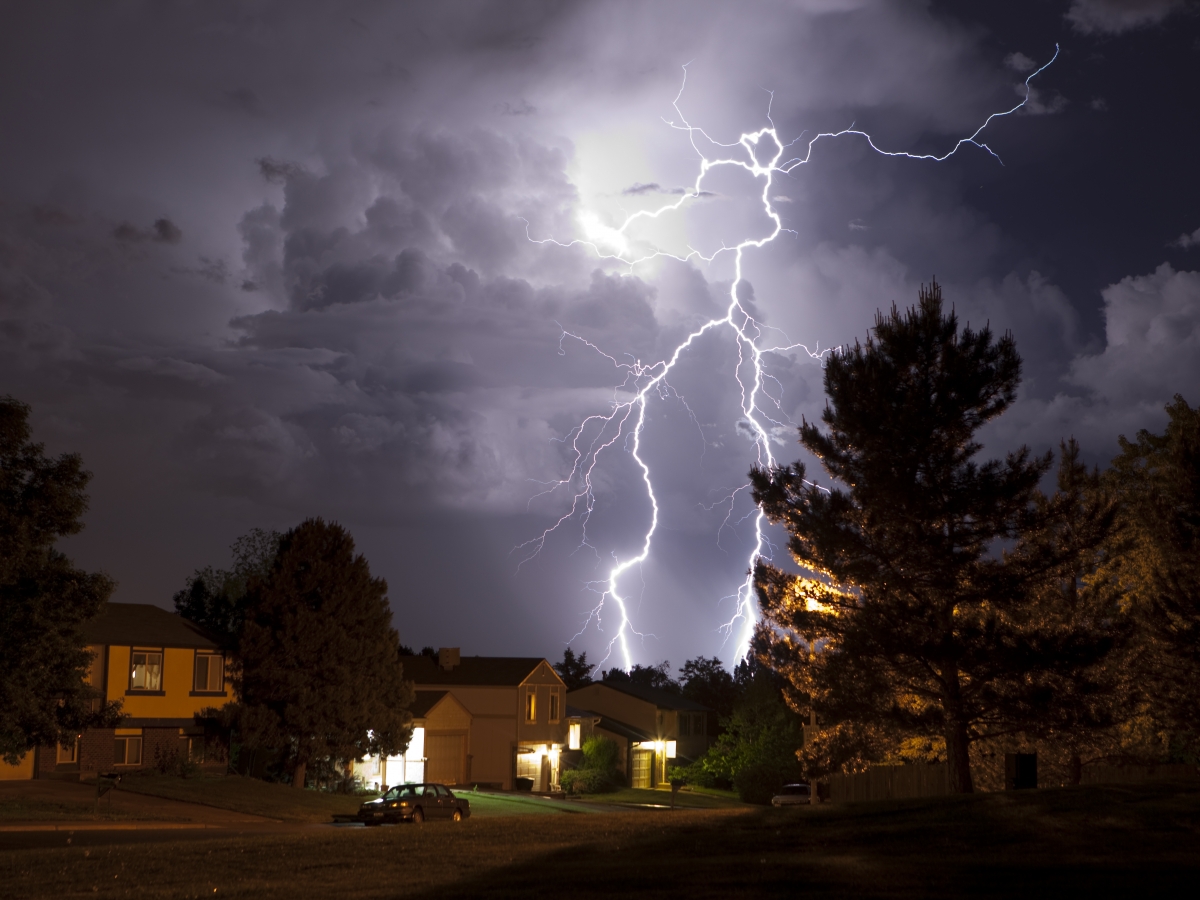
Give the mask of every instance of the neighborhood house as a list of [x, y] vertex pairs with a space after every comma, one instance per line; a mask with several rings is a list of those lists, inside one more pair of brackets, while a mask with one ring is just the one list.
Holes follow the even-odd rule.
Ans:
[[125, 717], [116, 729], [91, 729], [56, 747], [40, 747], [24, 755], [16, 767], [0, 763], [0, 779], [58, 778], [72, 780], [96, 776], [97, 772], [129, 771], [147, 767], [161, 760], [184, 759], [203, 764], [207, 756], [203, 729], [196, 724], [196, 715], [206, 707], [219, 707], [233, 699], [226, 675], [226, 660], [219, 647], [194, 624], [155, 605], [108, 603], [103, 612], [85, 626], [85, 638], [93, 655], [86, 682], [100, 691], [105, 701], [122, 700]]
[[558, 791], [562, 754], [568, 738], [564, 683], [545, 658], [477, 657], [461, 656], [459, 648], [441, 648], [435, 656], [402, 656], [403, 677], [414, 682], [417, 696], [413, 706], [414, 732], [406, 754], [385, 759], [370, 757], [355, 765], [355, 772], [369, 783], [380, 786], [415, 781], [430, 781], [453, 785], [475, 784], [504, 790], [523, 789], [542, 792]]

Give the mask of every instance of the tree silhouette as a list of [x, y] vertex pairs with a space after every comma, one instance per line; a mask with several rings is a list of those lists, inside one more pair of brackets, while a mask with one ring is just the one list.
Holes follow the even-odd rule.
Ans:
[[84, 683], [91, 659], [82, 630], [84, 623], [102, 610], [115, 585], [106, 575], [78, 570], [54, 545], [57, 539], [80, 532], [87, 503], [85, 488], [90, 478], [77, 453], [47, 458], [43, 445], [31, 442], [30, 406], [6, 396], [0, 398], [0, 756], [13, 765], [32, 747], [70, 741], [86, 727], [112, 727], [120, 719], [120, 703], [101, 705], [101, 694]]
[[317, 518], [307, 520], [283, 536], [269, 574], [252, 580], [246, 596], [235, 679], [242, 706], [241, 732], [248, 742], [266, 746], [285, 744], [294, 762], [293, 786], [303, 787], [308, 763], [320, 759], [348, 760], [368, 753], [395, 754], [404, 751], [411, 734], [412, 683], [403, 681], [399, 637], [392, 627], [384, 580], [372, 577], [365, 557], [355, 554], [353, 539], [342, 527]]
[[577, 656], [569, 646], [564, 650], [563, 659], [552, 666], [562, 679], [568, 691], [575, 690], [592, 683], [591, 672], [594, 667], [587, 662], [587, 655], [585, 651]]
[[1094, 551], [1112, 523], [1112, 504], [1095, 497], [1077, 534], [1066, 532], [1067, 511], [1081, 496], [1043, 498], [1037, 488], [1053, 457], [1034, 458], [1024, 446], [1001, 460], [977, 461], [976, 431], [1014, 402], [1022, 365], [1011, 335], [995, 339], [989, 329], [959, 329], [955, 313], [945, 314], [939, 285], [922, 288], [917, 307], [876, 318], [873, 337], [829, 358], [823, 380], [829, 400], [822, 418], [828, 432], [804, 421], [799, 438], [837, 483], [830, 491], [807, 481], [802, 463], [751, 473], [754, 496], [769, 518], [790, 532], [789, 550], [806, 574], [795, 576], [759, 561], [755, 581], [765, 619], [756, 636], [756, 653], [788, 677], [792, 702], [822, 725], [816, 739], [846, 755], [892, 745], [905, 736], [932, 735], [944, 741], [952, 792], [971, 792], [970, 746], [978, 737], [1036, 724], [1047, 714], [1060, 724], [1071, 716], [1069, 709], [1056, 709], [1056, 692], [1085, 678], [1112, 642], [1077, 618], [1046, 610], [1059, 601], [1045, 587], [1068, 565]]

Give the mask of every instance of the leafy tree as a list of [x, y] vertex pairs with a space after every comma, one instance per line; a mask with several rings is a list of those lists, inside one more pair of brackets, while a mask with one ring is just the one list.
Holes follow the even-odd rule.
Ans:
[[727, 717], [732, 713], [740, 691], [732, 676], [724, 667], [720, 659], [700, 657], [687, 661], [679, 671], [681, 688], [684, 696], [713, 710], [722, 718]]
[[805, 739], [802, 720], [788, 705], [783, 696], [784, 679], [762, 666], [743, 668], [744, 682], [731, 714], [722, 722], [723, 730], [717, 740], [699, 760], [672, 773], [691, 783], [706, 786], [734, 786], [743, 802], [767, 803], [783, 784], [798, 781], [803, 773], [796, 754]]
[[0, 756], [13, 765], [33, 747], [69, 741], [86, 727], [112, 727], [120, 719], [119, 703], [100, 706], [100, 695], [85, 683], [91, 656], [86, 647], [82, 626], [102, 610], [115, 585], [106, 575], [78, 570], [54, 545], [57, 539], [80, 532], [87, 503], [85, 488], [90, 478], [77, 453], [48, 458], [42, 444], [31, 442], [30, 406], [7, 396], [0, 399]]
[[921, 290], [918, 307], [877, 317], [873, 337], [829, 358], [825, 371], [827, 434], [806, 420], [799, 439], [841, 486], [828, 490], [807, 481], [802, 463], [751, 473], [755, 499], [773, 522], [782, 523], [790, 533], [789, 550], [807, 575], [792, 575], [759, 561], [755, 577], [765, 622], [756, 635], [756, 653], [789, 678], [791, 700], [826, 728], [826, 739], [849, 753], [876, 751], [906, 737], [936, 737], [944, 742], [952, 792], [971, 792], [970, 747], [975, 739], [1050, 721], [1061, 727], [1085, 715], [1077, 700], [1113, 641], [1097, 624], [1056, 606], [1063, 593], [1046, 588], [1094, 552], [1111, 527], [1114, 509], [1103, 497], [1084, 498], [1079, 490], [1042, 498], [1037, 486], [1053, 457], [1034, 458], [1024, 446], [1001, 460], [978, 461], [977, 429], [1006, 410], [1016, 396], [1021, 364], [1013, 338], [959, 327], [955, 313], [945, 314], [937, 283]]
[[602, 672], [602, 680], [611, 683], [625, 683], [648, 688], [671, 691], [676, 693], [680, 692], [680, 686], [670, 675], [670, 662], [665, 660], [654, 666], [635, 664], [627, 671], [616, 667]]
[[248, 743], [266, 746], [286, 744], [294, 761], [293, 786], [304, 787], [307, 765], [316, 759], [356, 759], [367, 753], [395, 754], [403, 751], [411, 735], [412, 684], [403, 680], [398, 635], [392, 627], [384, 580], [372, 577], [365, 557], [355, 554], [353, 539], [341, 526], [316, 519], [309, 519], [285, 534], [267, 576], [252, 579], [245, 601], [235, 682], [242, 704], [241, 732]]
[[1134, 442], [1120, 437], [1120, 451], [1107, 478], [1110, 486], [1122, 499], [1120, 528], [1113, 541], [1117, 545], [1103, 574], [1117, 582], [1129, 599], [1131, 611], [1139, 624], [1138, 673], [1146, 686], [1154, 713], [1182, 738], [1195, 742], [1200, 738], [1200, 708], [1196, 687], [1200, 682], [1200, 408], [1192, 408], [1178, 394], [1166, 408], [1169, 418], [1164, 434], [1139, 431]]
[[175, 594], [173, 599], [175, 608], [180, 615], [201, 626], [219, 639], [225, 649], [235, 649], [242, 618], [242, 605], [251, 580], [267, 577], [282, 536], [279, 532], [255, 528], [235, 541], [231, 547], [233, 566], [232, 570], [222, 570], [209, 566], [196, 571], [188, 580], [185, 588]]
[[568, 691], [576, 690], [592, 682], [591, 674], [593, 667], [587, 661], [587, 655], [585, 651], [577, 657], [569, 646], [564, 651], [562, 662], [552, 664], [555, 670], [563, 680]]

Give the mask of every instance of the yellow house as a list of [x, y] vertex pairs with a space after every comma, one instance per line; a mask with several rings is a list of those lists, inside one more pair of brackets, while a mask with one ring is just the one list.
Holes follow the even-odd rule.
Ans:
[[77, 779], [101, 772], [128, 771], [154, 765], [158, 760], [183, 759], [205, 763], [204, 730], [196, 725], [196, 714], [206, 707], [219, 707], [232, 699], [225, 657], [217, 644], [196, 625], [155, 605], [111, 603], [85, 627], [85, 637], [93, 655], [87, 682], [101, 690], [106, 701], [122, 700], [125, 717], [117, 729], [90, 729], [65, 746], [39, 748], [21, 761], [27, 777]]

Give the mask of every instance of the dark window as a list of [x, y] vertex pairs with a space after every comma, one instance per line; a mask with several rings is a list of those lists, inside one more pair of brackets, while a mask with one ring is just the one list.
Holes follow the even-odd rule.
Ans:
[[194, 690], [198, 692], [220, 692], [224, 690], [224, 659], [223, 655], [196, 651], [195, 667]]
[[115, 743], [114, 764], [119, 765], [140, 765], [142, 760], [142, 737], [117, 737]]

